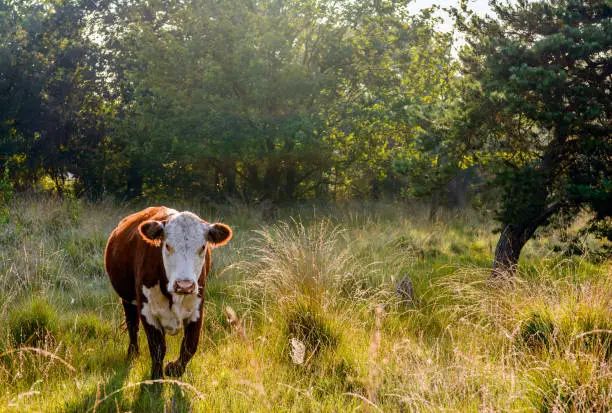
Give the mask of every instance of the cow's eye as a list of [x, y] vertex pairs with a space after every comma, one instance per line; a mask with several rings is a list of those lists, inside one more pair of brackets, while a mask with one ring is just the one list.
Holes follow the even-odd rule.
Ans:
[[165, 247], [168, 252], [172, 252], [173, 250], [171, 246], [167, 243], [166, 242]]

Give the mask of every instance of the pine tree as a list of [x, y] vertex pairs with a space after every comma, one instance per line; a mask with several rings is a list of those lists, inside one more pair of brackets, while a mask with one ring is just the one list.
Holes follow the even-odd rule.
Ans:
[[457, 13], [459, 27], [466, 33], [469, 46], [462, 55], [465, 71], [479, 82], [478, 101], [471, 115], [472, 127], [486, 125], [486, 133], [469, 143], [473, 153], [483, 159], [495, 158], [495, 162], [489, 162], [503, 191], [497, 218], [502, 224], [501, 235], [495, 251], [492, 276], [514, 272], [522, 248], [540, 226], [545, 225], [551, 217], [561, 211], [573, 211], [589, 206], [593, 212], [593, 225], [609, 222], [612, 211], [612, 136], [611, 132], [612, 96], [612, 5], [609, 1], [579, 0], [547, 0], [535, 1], [520, 0], [513, 4], [491, 1], [497, 19], [489, 17], [465, 19], [465, 13]]

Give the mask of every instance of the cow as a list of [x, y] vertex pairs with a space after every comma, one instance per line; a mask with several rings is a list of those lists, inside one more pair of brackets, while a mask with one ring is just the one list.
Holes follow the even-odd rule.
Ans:
[[[129, 336], [128, 359], [133, 359], [139, 352], [137, 337], [140, 320], [145, 331], [152, 361], [151, 379], [162, 379], [164, 371], [166, 376], [179, 377], [184, 373], [187, 364], [196, 352], [202, 324], [203, 302], [207, 277], [211, 267], [211, 247], [225, 245], [233, 235], [230, 227], [221, 223], [210, 224], [191, 212], [181, 212], [161, 206], [148, 208], [123, 218], [110, 235], [105, 250], [104, 265], [111, 283], [122, 302]], [[165, 334], [175, 335], [184, 328], [184, 333], [179, 358], [162, 369], [166, 349]]]

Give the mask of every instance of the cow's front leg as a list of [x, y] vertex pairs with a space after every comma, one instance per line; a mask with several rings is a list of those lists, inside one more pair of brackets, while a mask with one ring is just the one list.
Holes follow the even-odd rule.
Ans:
[[151, 378], [155, 380], [163, 378], [163, 361], [166, 351], [165, 337], [164, 332], [151, 325], [147, 322], [146, 318], [142, 317], [142, 321], [147, 337], [151, 357], [152, 361]]
[[201, 314], [197, 321], [187, 323], [185, 327], [185, 331], [181, 346], [179, 358], [175, 361], [168, 363], [165, 369], [165, 375], [172, 377], [180, 377], [184, 372], [187, 364], [195, 354], [198, 345], [202, 323], [202, 314]]

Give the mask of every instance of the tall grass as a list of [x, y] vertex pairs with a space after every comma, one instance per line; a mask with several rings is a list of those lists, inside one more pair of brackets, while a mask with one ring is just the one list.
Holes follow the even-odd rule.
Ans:
[[[488, 269], [496, 239], [490, 221], [473, 212], [443, 212], [433, 224], [419, 207], [395, 204], [347, 205], [342, 209], [300, 206], [279, 210], [275, 222], [264, 221], [261, 211], [236, 203], [228, 207], [195, 204], [167, 206], [191, 210], [211, 221], [223, 221], [233, 227], [235, 236], [229, 245], [214, 251], [213, 273], [208, 283], [204, 325], [200, 348], [180, 381], [148, 382], [150, 363], [144, 333], [140, 335], [142, 355], [129, 365], [126, 361], [127, 335], [123, 330], [122, 309], [103, 272], [102, 257], [105, 239], [120, 219], [139, 207], [19, 195], [10, 200], [7, 219], [0, 232], [0, 383], [0, 411], [138, 412], [151, 411], [469, 411], [608, 411], [612, 409], [612, 275], [609, 257], [602, 257], [598, 240], [582, 237], [580, 249], [565, 247], [564, 240], [577, 239], [579, 228], [547, 231], [528, 244], [514, 281], [489, 281]], [[414, 290], [414, 300], [405, 301], [396, 294], [396, 283], [409, 276]], [[169, 337], [168, 362], [177, 356], [181, 338]]]

